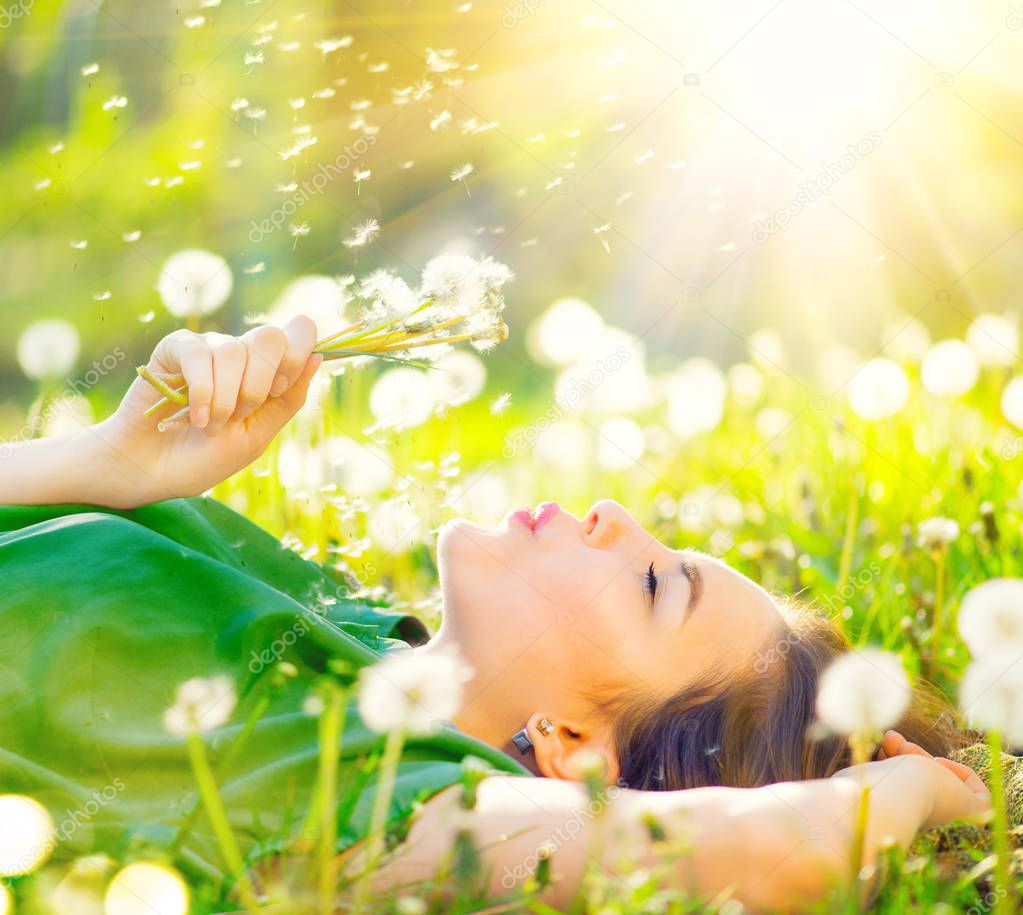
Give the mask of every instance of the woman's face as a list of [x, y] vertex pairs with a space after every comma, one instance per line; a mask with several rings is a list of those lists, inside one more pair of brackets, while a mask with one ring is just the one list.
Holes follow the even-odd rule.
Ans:
[[[734, 673], [755, 662], [757, 652], [783, 622], [776, 604], [762, 588], [722, 562], [698, 552], [669, 549], [641, 527], [620, 504], [607, 500], [597, 503], [581, 520], [552, 503], [512, 513], [495, 529], [460, 521], [449, 522], [441, 531], [438, 555], [446, 615], [436, 641], [455, 645], [476, 673], [462, 720], [480, 721], [473, 732], [495, 743], [498, 728], [519, 727], [533, 713], [569, 718], [583, 724], [594, 716], [592, 694], [609, 685], [622, 689], [639, 688], [654, 696], [667, 698], [705, 673]], [[488, 727], [496, 729], [492, 736], [479, 733]]]

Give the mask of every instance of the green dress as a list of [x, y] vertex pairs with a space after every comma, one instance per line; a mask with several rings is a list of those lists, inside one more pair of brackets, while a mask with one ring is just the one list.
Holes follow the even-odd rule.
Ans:
[[[229, 674], [235, 684], [240, 702], [227, 724], [204, 735], [235, 833], [250, 860], [280, 847], [296, 834], [306, 814], [318, 760], [317, 717], [308, 700], [329, 661], [342, 661], [354, 669], [373, 663], [386, 651], [425, 639], [423, 624], [369, 600], [355, 597], [342, 576], [283, 547], [275, 538], [216, 500], [191, 497], [123, 511], [84, 505], [0, 507], [0, 792], [33, 796], [51, 811], [58, 831], [57, 858], [103, 852], [120, 860], [171, 846], [180, 824], [199, 798], [183, 739], [165, 731], [162, 718], [180, 683], [190, 678]], [[506, 755], [450, 727], [406, 744], [390, 811], [390, 823], [402, 822], [415, 803], [458, 781], [466, 757], [477, 757], [496, 771], [528, 776], [528, 771]], [[359, 719], [352, 696], [341, 741], [337, 849], [344, 849], [366, 834], [375, 784], [371, 760], [383, 743]], [[176, 864], [194, 877], [220, 880], [222, 863], [209, 824], [200, 816], [177, 858]], [[218, 766], [257, 703], [270, 702], [238, 757]], [[299, 676], [283, 681], [275, 674], [278, 659], [294, 664]]]

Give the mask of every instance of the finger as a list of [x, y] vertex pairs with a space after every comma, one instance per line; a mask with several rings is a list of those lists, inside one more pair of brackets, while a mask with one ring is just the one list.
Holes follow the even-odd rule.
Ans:
[[238, 338], [226, 338], [213, 346], [213, 393], [208, 431], [215, 431], [228, 421], [235, 409], [242, 380], [247, 361], [247, 348]]
[[252, 422], [258, 421], [259, 427], [257, 433], [266, 443], [295, 415], [306, 401], [310, 384], [323, 359], [322, 354], [311, 354], [296, 381], [282, 396], [276, 398], [272, 397], [252, 418]]
[[209, 423], [214, 382], [213, 375], [213, 359], [211, 349], [206, 343], [196, 336], [195, 340], [186, 346], [181, 353], [180, 362], [181, 371], [188, 386], [189, 415], [194, 426], [198, 428], [205, 428]]
[[287, 348], [287, 338], [283, 330], [270, 324], [252, 329], [240, 338], [249, 350], [240, 388], [237, 405], [232, 418], [238, 420], [244, 419], [261, 406], [265, 402]]
[[284, 332], [288, 340], [287, 350], [282, 360], [270, 390], [271, 396], [278, 397], [290, 388], [303, 372], [317, 339], [317, 327], [312, 319], [304, 315], [297, 315], [284, 326]]
[[990, 798], [990, 791], [980, 777], [971, 767], [944, 757], [935, 757], [935, 761], [954, 774], [978, 797]]

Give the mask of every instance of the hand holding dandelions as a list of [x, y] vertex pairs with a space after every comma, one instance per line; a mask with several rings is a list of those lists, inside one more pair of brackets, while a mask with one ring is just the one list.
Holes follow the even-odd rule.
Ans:
[[125, 505], [198, 494], [256, 460], [279, 430], [296, 414], [306, 399], [308, 386], [323, 357], [312, 353], [316, 340], [316, 327], [312, 319], [299, 315], [282, 328], [261, 325], [238, 337], [215, 333], [200, 334], [185, 330], [177, 330], [160, 341], [145, 368], [154, 376], [168, 382], [171, 387], [187, 384], [189, 405], [187, 418], [164, 425], [163, 432], [145, 411], [161, 399], [161, 393], [142, 377], [136, 378], [114, 415], [97, 427], [101, 435], [114, 448], [120, 462], [118, 468], [125, 480]]

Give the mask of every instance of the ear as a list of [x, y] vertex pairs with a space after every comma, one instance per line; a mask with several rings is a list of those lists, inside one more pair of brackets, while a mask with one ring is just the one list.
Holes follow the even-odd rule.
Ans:
[[[606, 781], [610, 783], [616, 781], [619, 775], [617, 757], [610, 740], [610, 734], [574, 721], [556, 720], [541, 713], [534, 713], [527, 721], [526, 728], [532, 741], [537, 768], [543, 776], [563, 780], [580, 780], [583, 776], [579, 766], [588, 754], [595, 754], [602, 758], [606, 771]], [[546, 735], [540, 730], [540, 724], [545, 718], [552, 724]]]

